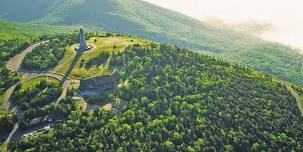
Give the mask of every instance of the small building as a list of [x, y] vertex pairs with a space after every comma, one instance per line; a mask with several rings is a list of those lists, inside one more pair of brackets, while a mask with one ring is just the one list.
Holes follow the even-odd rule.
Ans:
[[49, 115], [44, 115], [46, 116], [40, 116], [42, 117], [35, 118], [30, 121], [29, 125], [32, 126], [38, 125], [49, 121], [51, 118], [50, 119]]

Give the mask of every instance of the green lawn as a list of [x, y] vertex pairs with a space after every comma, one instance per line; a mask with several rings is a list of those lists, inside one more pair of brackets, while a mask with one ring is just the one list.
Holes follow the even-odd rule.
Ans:
[[75, 49], [76, 45], [71, 45], [73, 46], [66, 47], [66, 51], [63, 58], [60, 60], [58, 64], [53, 70], [59, 73], [65, 74], [69, 67], [69, 66], [72, 62], [74, 57], [75, 57], [76, 53], [74, 49]]
[[82, 111], [86, 111], [87, 107], [87, 104], [84, 99], [73, 99], [73, 101], [75, 104], [78, 110]]
[[10, 113], [5, 107], [1, 106], [0, 107], [0, 117], [3, 115], [9, 114]]
[[43, 80], [45, 80], [50, 83], [55, 83], [59, 84], [60, 82], [60, 81], [54, 78], [41, 76], [42, 77], [38, 77], [31, 80], [25, 82], [21, 82], [22, 84], [21, 90], [19, 91], [23, 91], [29, 88], [33, 87], [38, 84]]
[[[92, 77], [92, 76], [108, 74], [112, 72], [110, 68], [109, 69], [110, 57], [104, 64], [96, 66], [92, 66], [89, 68], [81, 67], [81, 62], [85, 63], [89, 60], [93, 58], [98, 56], [101, 52], [106, 51], [110, 51], [111, 53], [116, 52], [123, 52], [127, 45], [137, 43], [144, 45], [148, 44], [149, 42], [143, 39], [135, 38], [136, 37], [120, 36], [113, 36], [109, 37], [93, 37], [88, 40], [87, 43], [91, 44], [95, 47], [93, 49], [83, 53], [79, 58], [73, 68], [69, 76], [70, 77], [74, 79], [78, 79]], [[76, 53], [75, 49], [76, 45], [73, 45], [68, 47], [67, 46], [65, 54], [62, 60], [59, 62], [58, 66], [53, 69], [55, 71], [59, 73], [65, 74], [68, 70], [74, 59], [76, 55]]]
[[0, 118], [2, 115], [9, 114], [9, 112], [4, 106], [3, 104], [2, 106], [4, 97], [2, 96], [0, 96]]

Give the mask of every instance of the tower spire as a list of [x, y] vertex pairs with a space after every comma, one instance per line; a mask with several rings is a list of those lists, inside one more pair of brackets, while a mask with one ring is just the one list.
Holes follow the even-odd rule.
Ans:
[[82, 24], [80, 27], [80, 35], [79, 33], [80, 37], [80, 43], [78, 49], [77, 47], [77, 51], [85, 51], [91, 49], [91, 46], [88, 46], [85, 40], [84, 30]]

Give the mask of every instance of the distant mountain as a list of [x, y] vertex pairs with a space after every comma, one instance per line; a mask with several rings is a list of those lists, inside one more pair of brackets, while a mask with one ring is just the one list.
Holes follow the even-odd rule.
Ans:
[[181, 47], [185, 47], [205, 52], [231, 61], [243, 63], [251, 66], [255, 68], [277, 76], [283, 79], [303, 85], [303, 58], [297, 51], [285, 46], [278, 44], [264, 41], [253, 36], [224, 28], [209, 25], [176, 12], [168, 10], [140, 0], [28, 0], [24, 1], [16, 0], [2, 0], [0, 3], [0, 17], [12, 21], [27, 22], [43, 24], [54, 24], [75, 25], [84, 24], [102, 30], [113, 32], [118, 32], [142, 36], [156, 41], [175, 44]]
[[33, 37], [42, 35], [46, 34], [63, 33], [73, 31], [76, 29], [72, 27], [74, 26], [59, 26], [45, 25], [37, 24], [21, 23], [9, 22], [5, 20], [1, 20], [0, 18], [0, 40], [8, 40], [18, 38], [25, 39], [29, 39]]

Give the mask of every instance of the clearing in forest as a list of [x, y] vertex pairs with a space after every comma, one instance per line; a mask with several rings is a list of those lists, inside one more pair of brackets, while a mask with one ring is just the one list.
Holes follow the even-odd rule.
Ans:
[[141, 45], [146, 45], [149, 41], [133, 37], [125, 36], [111, 36], [109, 37], [92, 37], [86, 42], [89, 44], [94, 46], [93, 49], [83, 52], [76, 52], [75, 48], [76, 44], [67, 47], [63, 59], [59, 63], [53, 70], [54, 71], [63, 74], [67, 75], [73, 79], [81, 79], [90, 77], [98, 75], [104, 75], [109, 74], [113, 71], [109, 66], [112, 55], [115, 54], [123, 52], [128, 45], [137, 43]]
[[39, 77], [32, 79], [28, 81], [21, 81], [21, 85], [22, 83], [20, 91], [23, 91], [29, 88], [32, 88], [37, 85], [42, 81], [44, 80], [45, 81], [48, 83], [51, 83], [60, 84], [60, 81], [56, 79], [51, 77], [39, 76]]

